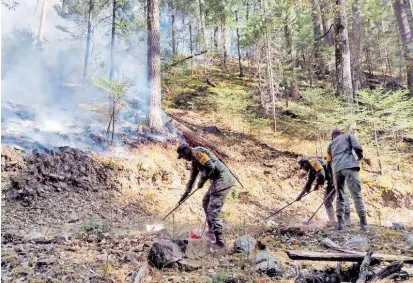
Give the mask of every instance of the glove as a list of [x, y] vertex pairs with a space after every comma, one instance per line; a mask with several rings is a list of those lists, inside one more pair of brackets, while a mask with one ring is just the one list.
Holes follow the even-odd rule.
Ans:
[[319, 190], [320, 184], [316, 184], [318, 185], [315, 185], [313, 190], [315, 191]]
[[186, 199], [189, 194], [189, 192], [185, 191], [182, 195], [178, 203], [180, 204]]

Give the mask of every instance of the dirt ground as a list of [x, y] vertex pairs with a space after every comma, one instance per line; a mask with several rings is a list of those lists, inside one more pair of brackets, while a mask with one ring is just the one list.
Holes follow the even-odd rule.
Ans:
[[[134, 149], [119, 157], [104, 155], [67, 148], [46, 152], [26, 152], [6, 146], [2, 148], [2, 282], [131, 282], [139, 269], [146, 261], [149, 248], [157, 234], [146, 232], [146, 224], [154, 223], [175, 206], [186, 183], [190, 169], [185, 161], [176, 159], [175, 144], [150, 143]], [[310, 226], [302, 224], [321, 204], [323, 191], [318, 192], [285, 210], [267, 223], [261, 220], [273, 209], [279, 208], [294, 199], [305, 183], [306, 175], [298, 170], [296, 162], [300, 155], [289, 150], [290, 143], [272, 145], [245, 134], [228, 130], [225, 125], [188, 111], [177, 113], [192, 129], [220, 146], [230, 156], [225, 161], [243, 183], [244, 187], [237, 185], [228, 197], [223, 212], [223, 217], [226, 224], [225, 238], [230, 247], [240, 235], [251, 234], [284, 266], [283, 275], [277, 279], [259, 276], [252, 271], [252, 258], [230, 253], [223, 255], [202, 249], [202, 240], [193, 240], [194, 259], [203, 265], [201, 269], [191, 272], [181, 272], [175, 269], [151, 270], [144, 282], [269, 282], [294, 281], [297, 262], [289, 260], [285, 252], [287, 249], [326, 250], [318, 241], [325, 236], [340, 244], [357, 235], [366, 237], [371, 248], [376, 252], [396, 254], [413, 255], [412, 247], [406, 243], [403, 232], [391, 228], [391, 222], [402, 222], [408, 231], [412, 232], [413, 218], [413, 194], [405, 188], [412, 180], [400, 177], [397, 181], [399, 186], [390, 191], [379, 193], [374, 185], [364, 185], [363, 195], [367, 208], [369, 222], [375, 226], [374, 231], [367, 233], [360, 231], [356, 214], [353, 209], [351, 228], [341, 232], [325, 227], [326, 217], [322, 208]], [[200, 201], [207, 188], [203, 188], [190, 199], [165, 222], [166, 232], [173, 236], [187, 234], [191, 231], [200, 234], [205, 220]], [[304, 261], [301, 266], [303, 270], [325, 269], [336, 264]], [[205, 133], [201, 128], [217, 124], [222, 134]], [[363, 169], [362, 173], [363, 179], [374, 179], [379, 177]]]

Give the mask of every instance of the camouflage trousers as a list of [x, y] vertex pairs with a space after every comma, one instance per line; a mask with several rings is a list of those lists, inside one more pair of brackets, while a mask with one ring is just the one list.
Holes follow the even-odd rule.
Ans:
[[207, 222], [209, 229], [213, 232], [222, 233], [223, 227], [223, 221], [220, 215], [225, 201], [229, 191], [231, 187], [224, 188], [218, 184], [214, 181], [208, 191], [205, 195], [202, 201], [204, 210], [206, 215]]
[[358, 173], [358, 170], [354, 169], [344, 169], [339, 171], [334, 174], [334, 184], [338, 193], [337, 199], [336, 210], [337, 217], [339, 221], [345, 219], [350, 216], [348, 195], [345, 190], [345, 187], [347, 187], [353, 199], [356, 211], [359, 217], [361, 222], [366, 222], [366, 213], [364, 204], [361, 193], [361, 184]]
[[[334, 212], [334, 208], [333, 204], [336, 196], [336, 192], [333, 181], [332, 180], [327, 182], [327, 186], [325, 191], [324, 194], [323, 200], [325, 201], [324, 204], [325, 209], [330, 221], [331, 221], [330, 217], [334, 218], [335, 213]], [[346, 220], [350, 219], [350, 205], [348, 195], [346, 192], [344, 195], [344, 219]]]

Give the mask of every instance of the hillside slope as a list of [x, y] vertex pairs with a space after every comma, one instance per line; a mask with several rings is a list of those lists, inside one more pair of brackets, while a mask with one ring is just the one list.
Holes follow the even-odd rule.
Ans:
[[[128, 151], [127, 158], [101, 155], [68, 148], [62, 148], [47, 152], [30, 153], [6, 146], [2, 148], [2, 276], [5, 283], [20, 278], [30, 282], [46, 282], [48, 277], [58, 282], [130, 282], [135, 273], [146, 260], [148, 248], [156, 235], [145, 231], [145, 225], [158, 220], [175, 206], [185, 186], [189, 172], [185, 161], [176, 159], [176, 144], [153, 142]], [[275, 137], [270, 125], [260, 110], [252, 80], [235, 78], [211, 69], [210, 79], [217, 83], [216, 87], [207, 86], [200, 77], [178, 69], [165, 79], [167, 111], [178, 128], [184, 126], [215, 145], [230, 156], [224, 160], [245, 187], [237, 185], [227, 199], [223, 212], [226, 228], [226, 239], [229, 244], [242, 234], [249, 233], [260, 239], [285, 267], [284, 279], [294, 279], [295, 272], [284, 251], [289, 248], [323, 249], [317, 240], [322, 234], [342, 243], [355, 234], [364, 234], [375, 251], [413, 255], [413, 250], [406, 248], [402, 233], [380, 226], [391, 226], [392, 222], [402, 222], [407, 227], [413, 226], [413, 177], [409, 167], [403, 171], [388, 170], [381, 176], [374, 169], [364, 164], [361, 175], [369, 222], [377, 226], [375, 231], [369, 234], [361, 233], [357, 224], [358, 220], [353, 208], [351, 228], [341, 233], [324, 227], [326, 217], [323, 209], [316, 215], [314, 224], [307, 226], [303, 224], [322, 202], [322, 191], [313, 194], [285, 210], [266, 225], [262, 220], [273, 209], [281, 207], [295, 198], [305, 183], [306, 175], [298, 170], [297, 159], [301, 156], [312, 156], [320, 146], [313, 141], [304, 139], [287, 131], [288, 116], [280, 116], [280, 130]], [[207, 253], [196, 256], [204, 268], [194, 273], [180, 273], [175, 270], [152, 270], [145, 282], [181, 282], [221, 282], [216, 278], [244, 278], [234, 282], [244, 282], [255, 277], [245, 266], [249, 262], [237, 255], [218, 257]], [[187, 234], [190, 230], [200, 234], [204, 223], [204, 214], [200, 204], [205, 188], [190, 199], [165, 222], [166, 230], [173, 235]], [[220, 131], [213, 133], [204, 131], [207, 126], [216, 126]], [[366, 146], [367, 155], [373, 156], [374, 150]], [[299, 227], [299, 234], [288, 227]], [[325, 264], [316, 264], [321, 269]]]

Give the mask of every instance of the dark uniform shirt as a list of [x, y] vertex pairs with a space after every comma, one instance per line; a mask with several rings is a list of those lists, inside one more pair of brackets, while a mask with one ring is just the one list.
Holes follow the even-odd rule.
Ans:
[[341, 135], [336, 138], [329, 144], [327, 152], [327, 161], [331, 162], [332, 172], [335, 173], [344, 169], [353, 169], [360, 170], [359, 160], [363, 157], [363, 150], [357, 139], [354, 135], [350, 134], [344, 134], [346, 135]]
[[203, 147], [196, 147], [192, 149], [192, 155], [193, 155], [191, 171], [189, 180], [186, 187], [186, 192], [190, 192], [200, 171], [201, 173], [201, 177], [197, 187], [203, 187], [203, 186], [207, 180], [212, 180], [216, 183], [215, 189], [220, 190], [228, 188], [234, 185], [236, 181], [231, 173], [224, 163], [217, 158], [212, 152], [207, 149]]

